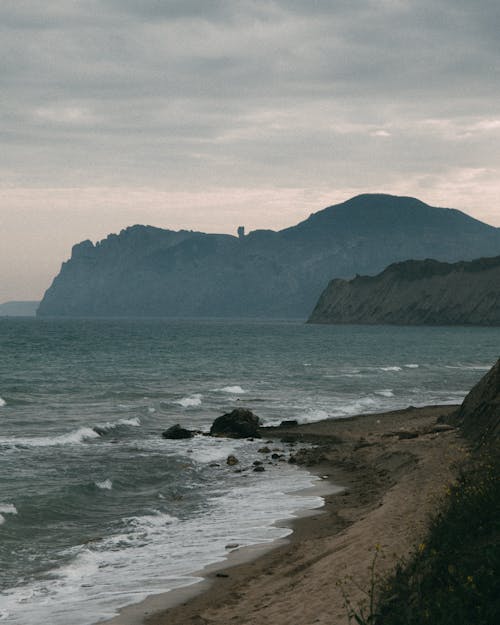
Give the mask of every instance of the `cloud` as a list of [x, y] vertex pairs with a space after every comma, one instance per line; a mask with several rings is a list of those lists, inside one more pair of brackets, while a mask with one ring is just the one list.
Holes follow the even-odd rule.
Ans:
[[[153, 192], [208, 194], [221, 189], [254, 189], [271, 212], [275, 206], [268, 191], [300, 186], [306, 194], [330, 189], [332, 199], [344, 191], [382, 190], [442, 198], [442, 188], [455, 197], [443, 177], [458, 181], [457, 172], [476, 170], [499, 171], [498, 134], [500, 115], [500, 45], [496, 27], [500, 20], [500, 3], [492, 0], [444, 0], [438, 3], [427, 0], [309, 0], [163, 0], [46, 0], [4, 0], [0, 5], [0, 70], [2, 94], [0, 101], [0, 174], [4, 188], [36, 189], [148, 188]], [[493, 176], [487, 181], [477, 176], [466, 183], [467, 205], [474, 209], [474, 189], [479, 210], [492, 199]], [[225, 213], [209, 205], [215, 221], [223, 223]], [[422, 181], [427, 181], [433, 191], [426, 195]], [[182, 214], [192, 209], [188, 202]], [[12, 210], [6, 203], [0, 210]]]

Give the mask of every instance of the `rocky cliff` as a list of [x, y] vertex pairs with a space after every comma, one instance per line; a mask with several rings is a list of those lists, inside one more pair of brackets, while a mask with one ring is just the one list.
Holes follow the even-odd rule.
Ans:
[[475, 385], [465, 398], [461, 406], [452, 420], [455, 425], [459, 425], [467, 436], [481, 443], [496, 441], [500, 440], [500, 358], [486, 375]]
[[431, 207], [416, 199], [383, 195], [361, 195], [313, 214], [303, 222], [281, 231], [255, 231], [245, 235], [242, 228], [237, 236], [186, 231], [174, 232], [148, 226], [133, 226], [96, 244], [86, 241], [75, 246], [70, 260], [65, 262], [44, 297], [37, 313], [41, 316], [134, 316], [307, 317], [322, 291], [332, 277], [348, 277], [358, 273], [376, 273], [392, 262], [405, 259], [430, 257], [450, 261], [475, 258], [482, 254], [500, 254], [500, 230], [478, 221], [457, 210]]
[[500, 256], [490, 258], [483, 258], [469, 262], [444, 263], [433, 260], [409, 261], [393, 264], [374, 277], [360, 276], [348, 281], [340, 279], [332, 280], [321, 296], [309, 320], [313, 323], [355, 324], [442, 325], [500, 325]]

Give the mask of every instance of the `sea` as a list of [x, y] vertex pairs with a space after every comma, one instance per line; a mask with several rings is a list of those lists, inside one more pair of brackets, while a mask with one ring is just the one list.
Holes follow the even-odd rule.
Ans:
[[[0, 623], [12, 625], [91, 625], [116, 615], [118, 610], [147, 596], [194, 583], [202, 566], [224, 561], [230, 544], [244, 546], [273, 542], [292, 531], [276, 521], [291, 518], [301, 510], [319, 508], [324, 501], [311, 489], [319, 478], [287, 462], [265, 465], [266, 471], [241, 470], [251, 466], [263, 441], [220, 439], [200, 435], [185, 441], [164, 440], [161, 432], [175, 423], [206, 432], [216, 417], [236, 407], [248, 407], [268, 425], [294, 418], [302, 423], [421, 405], [458, 403], [499, 357], [500, 328], [344, 326], [308, 325], [301, 321], [225, 320], [50, 320], [0, 318]], [[236, 468], [225, 463], [228, 455], [235, 454], [240, 462]]]

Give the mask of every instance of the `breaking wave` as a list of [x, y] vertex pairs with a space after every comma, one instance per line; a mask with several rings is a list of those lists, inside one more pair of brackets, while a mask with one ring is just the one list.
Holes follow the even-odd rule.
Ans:
[[242, 388], [242, 387], [238, 385], [233, 385], [235, 386], [228, 386], [220, 388], [215, 390], [219, 392], [223, 392], [233, 394], [243, 394], [247, 392], [247, 391]]
[[202, 401], [202, 395], [198, 393], [188, 396], [184, 397], [174, 402], [175, 403], [185, 408], [196, 407], [201, 405]]
[[2, 525], [6, 520], [4, 515], [7, 514], [17, 515], [18, 513], [17, 509], [14, 504], [1, 504], [0, 502], [0, 525]]

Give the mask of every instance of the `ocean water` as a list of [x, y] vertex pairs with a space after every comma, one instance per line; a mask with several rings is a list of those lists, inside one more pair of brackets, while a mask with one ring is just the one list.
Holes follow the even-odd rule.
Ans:
[[[298, 493], [316, 482], [307, 472], [286, 463], [266, 467], [266, 473], [236, 472], [224, 462], [229, 453], [237, 455], [243, 467], [251, 465], [262, 443], [197, 437], [187, 441], [162, 440], [161, 431], [176, 423], [206, 431], [215, 417], [237, 406], [249, 407], [269, 425], [291, 418], [303, 422], [433, 403], [458, 403], [499, 356], [500, 328], [461, 328], [318, 326], [276, 321], [66, 320], [0, 319], [0, 624], [89, 625], [114, 615], [118, 609], [148, 595], [195, 582], [192, 572], [224, 558], [228, 542], [246, 545], [272, 541], [290, 531], [272, 524], [302, 509], [322, 505], [321, 497]], [[93, 428], [97, 426], [106, 433], [100, 437]]]

